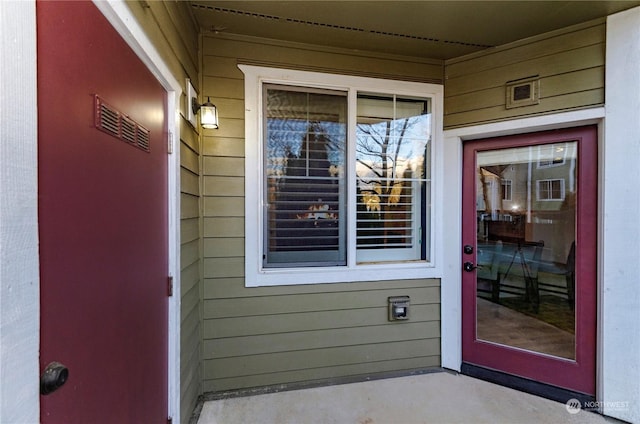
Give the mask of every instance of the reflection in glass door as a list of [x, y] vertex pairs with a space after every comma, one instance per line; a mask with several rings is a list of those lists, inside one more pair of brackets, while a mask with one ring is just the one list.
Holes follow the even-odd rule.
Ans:
[[575, 263], [577, 171], [577, 141], [510, 148], [478, 152], [476, 158], [477, 277], [476, 339], [569, 359], [575, 359]]
[[546, 396], [541, 390], [531, 388], [532, 381], [539, 387], [567, 390], [570, 395], [565, 401], [579, 393], [593, 397], [595, 390], [597, 200], [597, 129], [592, 126], [464, 142], [463, 152], [462, 243], [462, 372], [484, 378], [489, 372], [495, 380], [507, 376], [509, 384]]

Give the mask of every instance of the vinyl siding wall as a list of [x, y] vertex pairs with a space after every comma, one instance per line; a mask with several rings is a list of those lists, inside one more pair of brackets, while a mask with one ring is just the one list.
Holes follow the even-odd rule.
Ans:
[[[180, 350], [180, 422], [188, 423], [198, 398], [202, 392], [201, 349], [202, 344], [200, 307], [201, 277], [201, 248], [202, 238], [200, 206], [200, 143], [198, 134], [185, 118], [185, 95], [179, 105], [181, 115], [179, 148], [181, 157], [180, 178], [180, 212], [181, 216], [180, 237], [181, 242], [180, 261], [181, 331]], [[127, 4], [142, 26], [176, 79], [180, 81], [190, 78], [198, 91], [199, 86], [198, 59], [199, 36], [197, 27], [190, 13], [187, 2], [128, 2]]]
[[[445, 84], [445, 128], [452, 128], [603, 105], [604, 99], [604, 20], [598, 20], [445, 62], [380, 55], [228, 35], [203, 35], [203, 62], [197, 63], [198, 38], [186, 6], [180, 3], [128, 3], [178, 80], [190, 77], [201, 95], [210, 96], [220, 110], [220, 130], [204, 130], [200, 135], [183, 119], [181, 126], [181, 313], [181, 422], [187, 422], [199, 393], [298, 383], [322, 383], [394, 372], [417, 370], [440, 365], [440, 280], [406, 280], [252, 288], [244, 288], [244, 118], [243, 75], [237, 67], [238, 63]], [[541, 78], [541, 104], [506, 110], [505, 106], [505, 82], [537, 75]], [[387, 296], [411, 295], [411, 321], [391, 323], [387, 321]]]
[[[241, 37], [208, 35], [203, 38], [203, 94], [210, 97], [219, 108], [220, 129], [203, 131], [202, 181], [204, 209], [203, 231], [204, 241], [203, 348], [204, 393], [297, 383], [320, 383], [372, 376], [381, 373], [418, 370], [440, 365], [440, 280], [406, 280], [271, 287], [267, 288], [244, 288], [244, 80], [238, 62], [318, 71], [441, 83], [443, 72], [442, 62], [392, 57], [369, 56], [336, 50]], [[407, 322], [387, 322], [387, 296], [409, 295], [411, 299], [411, 319]]]
[[[605, 32], [605, 20], [601, 19], [570, 27], [474, 54], [447, 61], [445, 67], [445, 108], [444, 125], [446, 129], [563, 111], [599, 106], [604, 104]], [[509, 109], [505, 107], [506, 96], [505, 86], [506, 82], [538, 75], [540, 79], [540, 104]]]
[[181, 245], [180, 259], [181, 273], [181, 282], [180, 291], [181, 301], [180, 366], [181, 422], [186, 423], [195, 406], [198, 397], [202, 392], [202, 385], [201, 342], [202, 338], [201, 321], [201, 308], [202, 272], [201, 251], [202, 247], [200, 201], [200, 145], [198, 136], [193, 132], [190, 125], [183, 120], [182, 124], [180, 149], [181, 159], [180, 180], [181, 188], [181, 225], [180, 229]]

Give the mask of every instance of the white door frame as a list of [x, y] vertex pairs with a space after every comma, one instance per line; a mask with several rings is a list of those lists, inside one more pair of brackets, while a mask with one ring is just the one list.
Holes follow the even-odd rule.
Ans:
[[147, 35], [123, 0], [92, 0], [97, 7], [167, 92], [167, 108], [166, 112], [168, 140], [172, 153], [167, 155], [168, 165], [167, 197], [168, 201], [168, 275], [173, 277], [173, 296], [169, 297], [168, 318], [168, 391], [167, 395], [168, 403], [167, 417], [173, 417], [173, 423], [179, 424], [180, 418], [180, 278], [179, 258], [180, 246], [180, 187], [179, 182], [180, 160], [180, 150], [176, 145], [180, 139], [180, 101], [183, 88], [173, 75]]
[[[600, 147], [603, 139], [602, 124], [605, 113], [604, 107], [590, 109], [485, 124], [444, 131], [444, 144], [443, 149], [445, 173], [444, 187], [448, 188], [443, 194], [443, 210], [452, 213], [444, 213], [442, 225], [449, 232], [443, 239], [443, 271], [441, 289], [441, 319], [442, 333], [441, 348], [442, 366], [459, 372], [462, 361], [462, 288], [461, 284], [462, 244], [462, 161], [463, 141], [571, 127], [598, 124], [598, 142]], [[598, 290], [600, 295], [601, 285], [598, 277]], [[599, 182], [603, 179], [600, 173]], [[598, 344], [601, 339], [598, 334]], [[598, 364], [596, 369], [602, 368]]]

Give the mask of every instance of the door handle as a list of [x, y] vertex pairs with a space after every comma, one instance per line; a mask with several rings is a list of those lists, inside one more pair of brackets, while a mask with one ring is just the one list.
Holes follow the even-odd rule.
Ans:
[[482, 266], [480, 265], [475, 265], [471, 262], [468, 261], [464, 263], [463, 266], [464, 271], [469, 272], [473, 272], [476, 268], [480, 268]]
[[66, 366], [58, 362], [51, 362], [45, 369], [42, 374], [40, 380], [40, 391], [41, 395], [47, 395], [55, 391], [65, 384], [69, 376], [69, 372]]

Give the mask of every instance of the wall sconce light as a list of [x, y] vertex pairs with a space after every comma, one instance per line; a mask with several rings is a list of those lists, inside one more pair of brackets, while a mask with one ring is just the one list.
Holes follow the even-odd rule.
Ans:
[[200, 122], [203, 128], [208, 129], [219, 129], [219, 124], [218, 115], [216, 106], [215, 106], [208, 97], [206, 102], [200, 105], [197, 100], [198, 95], [190, 79], [186, 78], [185, 103], [184, 107], [185, 117], [195, 129], [197, 126], [197, 114], [200, 110]]
[[218, 120], [218, 114], [216, 106], [211, 102], [209, 96], [206, 103], [200, 104], [197, 101], [196, 97], [191, 97], [191, 105], [193, 114], [196, 115], [200, 110], [200, 122], [202, 127], [206, 129], [219, 129]]

